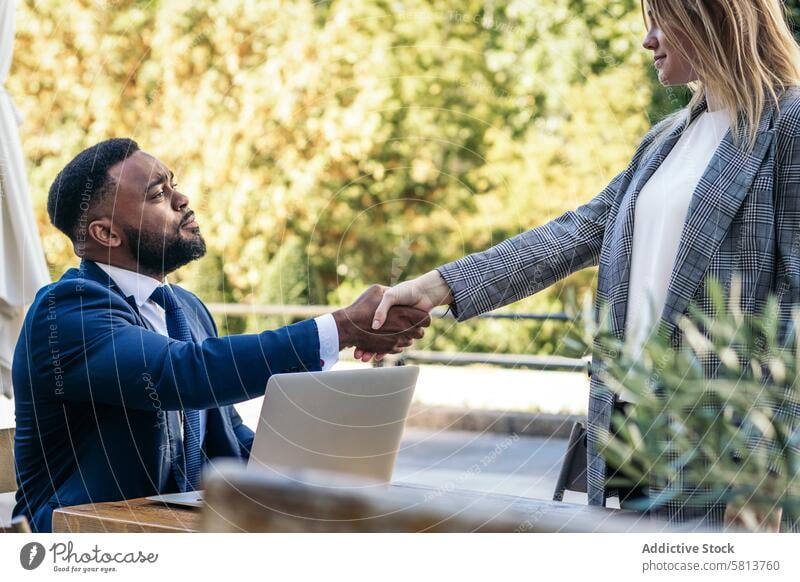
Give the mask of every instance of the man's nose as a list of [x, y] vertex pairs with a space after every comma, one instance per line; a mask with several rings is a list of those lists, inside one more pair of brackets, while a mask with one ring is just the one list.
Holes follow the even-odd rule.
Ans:
[[181, 193], [176, 190], [173, 192], [172, 199], [172, 205], [175, 210], [181, 211], [189, 205], [189, 197]]

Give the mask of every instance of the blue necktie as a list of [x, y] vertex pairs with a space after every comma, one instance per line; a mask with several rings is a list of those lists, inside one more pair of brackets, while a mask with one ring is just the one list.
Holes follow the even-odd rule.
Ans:
[[[201, 465], [202, 461], [201, 456], [200, 410], [184, 410], [184, 438], [185, 482], [180, 488], [185, 491], [198, 489]], [[169, 337], [181, 341], [193, 341], [187, 319], [172, 289], [166, 284], [155, 289], [150, 298], [165, 310], [167, 328]]]

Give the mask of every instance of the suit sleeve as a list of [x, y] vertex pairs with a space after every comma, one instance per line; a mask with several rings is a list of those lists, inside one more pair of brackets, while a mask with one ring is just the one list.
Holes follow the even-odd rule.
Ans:
[[64, 401], [83, 401], [146, 410], [204, 409], [232, 404], [262, 395], [271, 374], [320, 370], [318, 334], [315, 323], [311, 320], [256, 334], [238, 335], [221, 338], [213, 337], [197, 343], [177, 341], [137, 325], [135, 314], [122, 297], [98, 284], [81, 279], [73, 279], [52, 284], [35, 303], [23, 329], [24, 361], [14, 363], [18, 373], [15, 377], [36, 387], [38, 397], [54, 396]]
[[243, 459], [247, 460], [249, 458], [255, 434], [251, 429], [244, 424], [240, 416], [233, 406], [229, 407], [232, 427], [238, 443], [240, 447], [240, 451]]

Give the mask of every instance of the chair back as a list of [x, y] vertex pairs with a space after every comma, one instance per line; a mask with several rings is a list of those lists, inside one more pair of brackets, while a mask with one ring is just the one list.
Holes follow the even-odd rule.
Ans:
[[10, 524], [4, 524], [0, 523], [0, 534], [5, 533], [31, 533], [29, 522], [25, 516], [19, 516], [12, 518]]
[[553, 497], [553, 501], [563, 501], [564, 490], [587, 493], [587, 451], [586, 446], [587, 432], [584, 424], [580, 422], [575, 422], [571, 431], [559, 476], [556, 483]]

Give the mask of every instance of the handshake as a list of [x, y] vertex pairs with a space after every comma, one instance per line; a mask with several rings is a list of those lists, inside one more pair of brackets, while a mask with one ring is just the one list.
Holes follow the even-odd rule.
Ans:
[[430, 313], [436, 306], [450, 304], [453, 300], [449, 287], [436, 270], [390, 288], [377, 285], [371, 286], [351, 305], [332, 314], [338, 329], [340, 349], [355, 347], [355, 357], [365, 362], [375, 357], [378, 361], [386, 354], [400, 353], [416, 339], [421, 339], [431, 322]]

